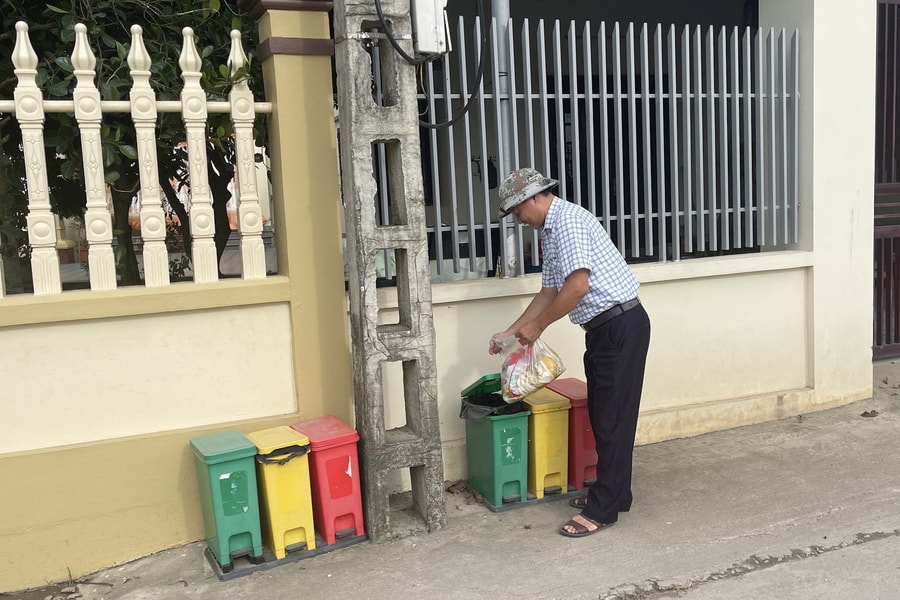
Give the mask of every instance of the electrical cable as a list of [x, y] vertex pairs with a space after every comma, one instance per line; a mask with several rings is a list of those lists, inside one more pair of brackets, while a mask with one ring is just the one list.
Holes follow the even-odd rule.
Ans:
[[[483, 0], [475, 0], [481, 21], [481, 38], [479, 62], [476, 72], [476, 77], [473, 90], [464, 106], [447, 121], [442, 123], [429, 123], [425, 121], [419, 120], [419, 127], [429, 129], [441, 129], [450, 127], [462, 118], [470, 109], [483, 79], [487, 42], [487, 36], [486, 15]], [[376, 11], [382, 28], [389, 42], [398, 54], [408, 63], [414, 65], [421, 65], [437, 58], [429, 56], [412, 57], [400, 47], [384, 16], [381, 5], [381, 0], [375, 0]]]

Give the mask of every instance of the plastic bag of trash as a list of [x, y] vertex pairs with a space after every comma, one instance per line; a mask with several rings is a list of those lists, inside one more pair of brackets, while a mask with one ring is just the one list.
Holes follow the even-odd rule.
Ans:
[[529, 345], [522, 345], [513, 337], [494, 340], [501, 347], [504, 357], [501, 366], [501, 389], [503, 400], [509, 403], [519, 401], [528, 395], [542, 388], [562, 374], [565, 368], [559, 355], [539, 338]]

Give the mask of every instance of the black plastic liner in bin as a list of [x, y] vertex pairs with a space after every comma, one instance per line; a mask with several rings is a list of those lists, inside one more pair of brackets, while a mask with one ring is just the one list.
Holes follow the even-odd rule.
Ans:
[[478, 395], [463, 397], [461, 401], [460, 418], [468, 420], [482, 420], [489, 416], [506, 415], [519, 413], [527, 410], [524, 401], [519, 401], [511, 403], [504, 401], [501, 393], [492, 393], [490, 394]]

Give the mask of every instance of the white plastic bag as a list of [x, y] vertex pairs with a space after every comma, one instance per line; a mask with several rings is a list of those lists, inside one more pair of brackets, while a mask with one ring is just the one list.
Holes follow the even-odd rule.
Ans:
[[547, 385], [562, 374], [565, 368], [558, 354], [539, 338], [532, 345], [521, 345], [514, 336], [495, 340], [496, 344], [501, 347], [504, 357], [500, 368], [502, 396], [507, 403], [516, 402]]

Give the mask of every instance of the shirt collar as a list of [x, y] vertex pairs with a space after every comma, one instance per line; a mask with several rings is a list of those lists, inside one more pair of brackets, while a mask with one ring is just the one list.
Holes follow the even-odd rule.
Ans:
[[558, 202], [562, 201], [554, 195], [545, 217], [544, 225], [541, 229], [541, 233], [551, 230], [558, 215]]

